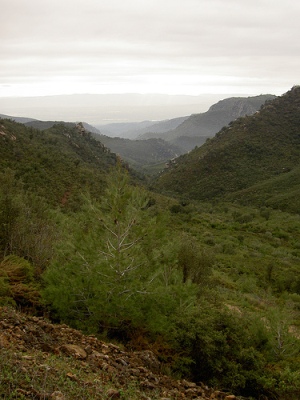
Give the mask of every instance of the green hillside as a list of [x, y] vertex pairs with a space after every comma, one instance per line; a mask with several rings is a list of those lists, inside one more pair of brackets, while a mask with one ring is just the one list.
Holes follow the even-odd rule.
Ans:
[[292, 170], [278, 175], [269, 179], [265, 180], [247, 188], [227, 195], [226, 198], [230, 201], [238, 201], [243, 204], [252, 204], [258, 206], [265, 206], [279, 209], [284, 211], [288, 211], [296, 213], [299, 213], [300, 207], [300, 166], [296, 166]]
[[94, 193], [102, 193], [106, 174], [110, 166], [116, 164], [116, 155], [112, 153], [102, 144], [94, 139], [80, 124], [76, 125], [57, 124], [48, 129], [41, 131], [4, 118], [0, 123], [0, 166], [2, 172], [9, 168], [14, 171], [16, 177], [21, 179], [25, 187], [46, 199], [52, 205], [76, 203], [79, 192], [87, 189]]
[[[195, 199], [238, 199], [259, 204], [276, 204], [276, 196], [285, 195], [285, 208], [289, 210], [289, 204], [293, 202], [286, 199], [290, 196], [287, 192], [291, 191], [291, 201], [297, 187], [294, 179], [289, 179], [290, 175], [298, 176], [300, 144], [299, 126], [300, 88], [295, 86], [291, 91], [269, 102], [255, 115], [239, 118], [216, 134], [214, 138], [209, 140], [202, 146], [187, 154], [180, 157], [160, 176], [155, 185], [160, 190], [174, 193], [178, 195]], [[255, 187], [251, 190], [253, 185], [260, 185], [260, 194], [258, 194]], [[277, 184], [286, 180], [287, 184]]]
[[[100, 131], [94, 127], [84, 122], [82, 124], [86, 131], [90, 132], [95, 140], [100, 141], [107, 148], [118, 155], [133, 168], [144, 172], [151, 173], [151, 169], [157, 165], [163, 164], [168, 160], [178, 156], [183, 151], [177, 146], [169, 143], [161, 139], [137, 140], [132, 140], [124, 138], [102, 135]], [[41, 121], [34, 120], [25, 123], [25, 125], [43, 131], [51, 128], [55, 125], [62, 124], [71, 128], [77, 125], [75, 123], [69, 122]]]

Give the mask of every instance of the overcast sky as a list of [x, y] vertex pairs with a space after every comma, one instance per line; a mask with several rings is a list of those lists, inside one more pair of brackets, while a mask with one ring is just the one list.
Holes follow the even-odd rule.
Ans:
[[205, 93], [257, 95], [263, 93], [282, 94], [300, 82], [300, 1], [296, 0], [73, 0], [0, 0], [0, 96], [26, 96], [83, 93], [158, 93], [200, 95]]

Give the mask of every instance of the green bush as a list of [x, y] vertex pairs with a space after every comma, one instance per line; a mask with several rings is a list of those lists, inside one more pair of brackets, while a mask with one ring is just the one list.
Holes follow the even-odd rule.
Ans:
[[[208, 382], [212, 386], [217, 386], [245, 396], [254, 396], [261, 395], [265, 392], [260, 378], [265, 375], [264, 369], [267, 364], [263, 354], [268, 342], [266, 329], [260, 323], [239, 317], [227, 312], [201, 306], [198, 311], [184, 316], [178, 316], [174, 335], [180, 351], [187, 363], [182, 372], [189, 366], [190, 378], [196, 381]], [[173, 367], [180, 372], [182, 365], [178, 363]]]

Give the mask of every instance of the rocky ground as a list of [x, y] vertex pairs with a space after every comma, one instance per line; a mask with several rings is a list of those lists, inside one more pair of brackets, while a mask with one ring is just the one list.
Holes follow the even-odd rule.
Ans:
[[47, 399], [56, 400], [79, 399], [122, 399], [161, 400], [194, 399], [203, 400], [212, 399], [229, 400], [238, 399], [234, 395], [214, 390], [202, 384], [198, 384], [184, 380], [176, 380], [162, 373], [160, 363], [151, 351], [126, 351], [122, 348], [111, 343], [106, 343], [99, 340], [93, 335], [87, 336], [65, 325], [56, 325], [42, 318], [20, 313], [11, 308], [4, 307], [0, 309], [0, 397], [6, 399]]

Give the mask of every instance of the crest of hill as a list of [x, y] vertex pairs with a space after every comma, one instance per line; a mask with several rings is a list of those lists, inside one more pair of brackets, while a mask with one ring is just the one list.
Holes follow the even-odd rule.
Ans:
[[259, 112], [251, 116], [242, 117], [231, 123], [229, 127], [224, 127], [214, 138], [209, 140], [202, 146], [185, 155], [178, 158], [159, 178], [156, 185], [159, 190], [175, 193], [178, 195], [195, 199], [224, 199], [237, 200], [247, 203], [265, 204], [280, 207], [284, 206], [286, 210], [294, 210], [297, 205], [293, 204], [295, 198], [300, 198], [300, 170], [299, 166], [300, 142], [299, 126], [300, 122], [300, 87], [296, 86], [284, 95], [266, 103]]
[[234, 97], [219, 101], [219, 102], [211, 106], [207, 112], [199, 114], [194, 114], [186, 119], [174, 129], [164, 133], [157, 133], [149, 132], [139, 138], [142, 139], [147, 139], [151, 137], [161, 138], [181, 148], [181, 154], [182, 154], [191, 150], [196, 146], [202, 145], [206, 139], [215, 135], [219, 130], [230, 122], [242, 116], [254, 114], [265, 102], [265, 101], [274, 99], [276, 96], [268, 94], [245, 98], [241, 97]]
[[0, 118], [3, 119], [10, 119], [16, 122], [23, 123], [25, 124], [29, 122], [36, 121], [35, 119], [26, 117], [14, 117], [4, 114], [0, 114]]
[[[72, 127], [76, 126], [77, 123], [73, 122], [57, 121], [46, 121], [34, 120], [30, 120], [23, 123], [27, 126], [30, 126], [36, 129], [43, 130], [41, 131], [51, 128], [55, 125], [59, 124], [63, 124], [67, 126]], [[89, 132], [97, 134], [101, 134], [99, 130], [93, 126], [85, 122], [82, 122], [83, 127]], [[21, 121], [16, 120], [18, 119], [14, 119], [18, 122], [23, 122]]]
[[[0, 114], [0, 118], [3, 119], [9, 119], [16, 122], [21, 123], [29, 127], [30, 127], [43, 131], [47, 129], [51, 128], [55, 125], [59, 124], [63, 124], [66, 126], [72, 127], [76, 126], [77, 123], [73, 122], [59, 121], [44, 121], [31, 118], [27, 117], [21, 117], [9, 116], [4, 114]], [[83, 127], [89, 132], [94, 133], [100, 134], [100, 131], [95, 127], [85, 122], [82, 122]]]
[[7, 119], [1, 119], [0, 124], [0, 166], [2, 171], [9, 168], [14, 171], [16, 177], [21, 179], [26, 188], [45, 198], [53, 205], [76, 202], [81, 191], [87, 189], [96, 195], [103, 191], [105, 176], [109, 168], [117, 163], [117, 156], [104, 146], [101, 142], [94, 139], [91, 133], [86, 130], [81, 123], [77, 124], [57, 124], [48, 129], [41, 131]]

